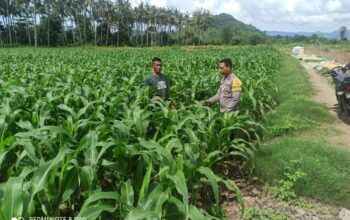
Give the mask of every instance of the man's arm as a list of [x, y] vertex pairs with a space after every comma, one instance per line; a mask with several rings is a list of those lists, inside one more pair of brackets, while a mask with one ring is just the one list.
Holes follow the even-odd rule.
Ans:
[[170, 101], [172, 98], [171, 92], [170, 89], [170, 82], [169, 78], [165, 75], [164, 76], [166, 83], [167, 88], [166, 89], [166, 96]]
[[170, 82], [169, 78], [165, 75], [164, 75], [166, 82], [167, 87], [166, 90], [166, 96], [167, 98], [170, 102], [170, 106], [172, 109], [176, 109], [176, 106], [173, 100], [172, 95], [170, 89]]
[[150, 86], [150, 82], [149, 77], [146, 77], [145, 81], [144, 82], [144, 86]]
[[209, 105], [219, 101], [220, 97], [220, 88], [219, 88], [216, 94], [217, 95], [215, 95], [207, 100], [206, 100], [204, 104], [207, 105]]

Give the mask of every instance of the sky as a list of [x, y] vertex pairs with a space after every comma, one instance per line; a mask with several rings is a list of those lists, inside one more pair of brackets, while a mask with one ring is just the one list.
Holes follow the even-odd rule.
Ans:
[[[183, 12], [192, 12], [198, 8], [208, 9], [212, 14], [216, 15], [222, 13], [226, 13], [231, 15], [235, 18], [247, 24], [251, 24], [259, 29], [263, 31], [277, 31], [298, 32], [302, 31], [309, 32], [319, 31], [326, 32], [338, 31], [340, 26], [346, 26], [350, 31], [350, 0], [144, 0], [142, 2], [161, 7], [169, 7], [173, 6]], [[135, 6], [143, 0], [131, 0], [130, 2]]]

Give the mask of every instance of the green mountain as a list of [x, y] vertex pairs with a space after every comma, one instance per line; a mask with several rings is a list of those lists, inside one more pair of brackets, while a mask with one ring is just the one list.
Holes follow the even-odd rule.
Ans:
[[265, 39], [266, 36], [264, 32], [261, 31], [252, 25], [248, 25], [236, 19], [231, 15], [224, 13], [218, 14], [220, 15], [215, 15], [213, 20], [209, 26], [207, 32], [207, 42], [209, 43], [218, 44], [222, 43], [231, 44], [253, 44], [262, 43]]
[[212, 27], [217, 28], [227, 27], [231, 27], [234, 29], [236, 29], [243, 32], [254, 32], [262, 34], [264, 33], [252, 25], [248, 25], [236, 19], [231, 15], [224, 13], [220, 13], [222, 14], [216, 15], [214, 16], [214, 20], [211, 25]]

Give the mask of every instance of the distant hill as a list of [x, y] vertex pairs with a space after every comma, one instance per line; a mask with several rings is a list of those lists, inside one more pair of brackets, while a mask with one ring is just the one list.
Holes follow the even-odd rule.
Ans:
[[[269, 36], [279, 36], [277, 35], [284, 36], [293, 36], [297, 35], [306, 36], [311, 36], [314, 34], [321, 36], [325, 38], [332, 39], [340, 39], [339, 32], [340, 31], [326, 32], [289, 32], [271, 31], [266, 31], [265, 33]], [[350, 31], [348, 31], [347, 34], [347, 38], [350, 39]]]
[[243, 32], [255, 32], [260, 34], [264, 34], [264, 33], [252, 25], [248, 25], [236, 19], [231, 15], [224, 13], [220, 13], [222, 14], [216, 15], [214, 16], [214, 20], [209, 27], [216, 28], [230, 27], [233, 28], [235, 30], [239, 30]]
[[224, 13], [218, 14], [220, 15], [215, 15], [213, 21], [209, 25], [208, 29], [206, 32], [206, 42], [209, 44], [235, 44], [233, 45], [240, 44], [256, 44], [264, 42], [265, 38], [266, 38], [266, 34], [252, 25], [250, 24], [246, 24], [236, 19], [231, 15]]

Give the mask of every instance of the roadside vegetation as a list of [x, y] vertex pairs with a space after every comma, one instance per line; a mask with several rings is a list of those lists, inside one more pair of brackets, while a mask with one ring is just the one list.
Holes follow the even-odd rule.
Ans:
[[327, 142], [327, 132], [332, 126], [332, 122], [336, 119], [328, 113], [325, 107], [311, 100], [311, 96], [314, 92], [308, 80], [307, 73], [297, 61], [291, 58], [285, 57], [283, 67], [280, 72], [276, 81], [278, 85], [278, 106], [268, 114], [266, 122], [267, 134], [264, 143], [258, 150], [254, 158], [251, 162], [250, 168], [254, 170], [254, 174], [259, 176], [264, 182], [274, 186], [272, 191], [280, 198], [287, 201], [301, 205], [304, 203], [296, 202], [300, 196], [309, 198], [313, 198], [326, 203], [335, 204], [343, 207], [350, 208], [350, 185], [348, 184], [350, 173], [350, 151], [340, 148], [340, 146], [333, 146]]

